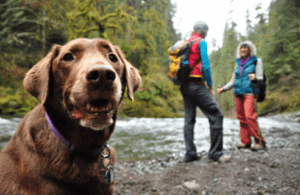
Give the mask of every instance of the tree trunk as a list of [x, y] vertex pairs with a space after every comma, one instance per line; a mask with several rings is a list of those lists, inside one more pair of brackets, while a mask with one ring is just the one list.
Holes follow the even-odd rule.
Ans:
[[43, 22], [42, 31], [42, 56], [45, 56], [46, 42], [46, 22], [45, 17], [46, 19], [45, 3], [44, 2], [42, 6], [43, 12], [42, 24]]
[[127, 2], [127, 6], [131, 6], [132, 7], [136, 10], [137, 10], [137, 13], [139, 11], [141, 3], [142, 0], [128, 0]]
[[[133, 7], [138, 13], [140, 8], [141, 2], [142, 0], [128, 0], [127, 2], [127, 6], [132, 7]], [[131, 28], [127, 29], [127, 43], [130, 43], [130, 36], [131, 32], [130, 29]], [[129, 14], [132, 15], [133, 13], [132, 14], [131, 10]]]

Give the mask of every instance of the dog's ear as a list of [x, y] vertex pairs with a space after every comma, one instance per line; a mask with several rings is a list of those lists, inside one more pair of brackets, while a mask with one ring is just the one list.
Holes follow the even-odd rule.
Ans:
[[119, 57], [125, 66], [125, 77], [127, 84], [127, 94], [130, 100], [133, 101], [134, 101], [134, 97], [133, 95], [134, 93], [138, 88], [141, 83], [141, 77], [138, 70], [130, 63], [126, 60], [125, 56], [122, 51], [118, 46], [114, 46], [115, 49]]
[[47, 55], [47, 56], [42, 59], [27, 72], [25, 77], [23, 81], [23, 87], [32, 95], [37, 98], [40, 103], [40, 104], [44, 105], [46, 101], [49, 91], [49, 80], [52, 62], [53, 60], [58, 54], [61, 47], [60, 45], [54, 45], [52, 49]]

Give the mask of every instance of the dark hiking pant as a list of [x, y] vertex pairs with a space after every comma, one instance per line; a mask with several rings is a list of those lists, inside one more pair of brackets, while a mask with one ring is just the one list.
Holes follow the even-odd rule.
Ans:
[[211, 146], [208, 155], [210, 159], [215, 160], [219, 159], [223, 154], [223, 114], [217, 103], [215, 99], [211, 94], [206, 86], [197, 84], [190, 84], [186, 85], [183, 85], [179, 88], [183, 96], [185, 108], [185, 114], [184, 135], [186, 150], [185, 159], [188, 161], [192, 159], [196, 156], [196, 148], [194, 142], [194, 127], [196, 120], [196, 107], [198, 106], [205, 115], [209, 119], [210, 129]]

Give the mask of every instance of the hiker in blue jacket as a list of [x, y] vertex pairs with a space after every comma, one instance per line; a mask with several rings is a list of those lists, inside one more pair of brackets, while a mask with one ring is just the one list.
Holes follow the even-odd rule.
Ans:
[[[251, 136], [253, 136], [255, 140], [255, 145], [251, 149], [255, 151], [262, 149], [266, 150], [266, 143], [263, 137], [260, 138], [258, 133], [259, 129], [257, 121], [257, 115], [255, 107], [255, 99], [252, 87], [250, 82], [255, 82], [263, 79], [263, 64], [261, 59], [256, 56], [256, 48], [254, 44], [250, 41], [246, 41], [240, 43], [237, 48], [237, 56], [235, 68], [234, 68], [231, 80], [224, 86], [217, 89], [219, 94], [223, 92], [227, 91], [234, 87], [235, 103], [237, 116], [240, 121], [240, 135], [241, 143], [238, 147], [239, 149], [250, 148], [251, 146]], [[261, 146], [258, 139], [261, 139], [262, 144]]]

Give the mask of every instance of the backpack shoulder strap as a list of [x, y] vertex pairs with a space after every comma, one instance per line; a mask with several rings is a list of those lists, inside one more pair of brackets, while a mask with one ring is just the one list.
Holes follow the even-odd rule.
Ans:
[[198, 38], [200, 37], [197, 38], [193, 40], [189, 43], [189, 48], [191, 48], [194, 43], [201, 38]]
[[[266, 80], [266, 76], [263, 70], [263, 81], [265, 84]], [[254, 62], [256, 67], [257, 64], [257, 61], [259, 60], [257, 60]]]

